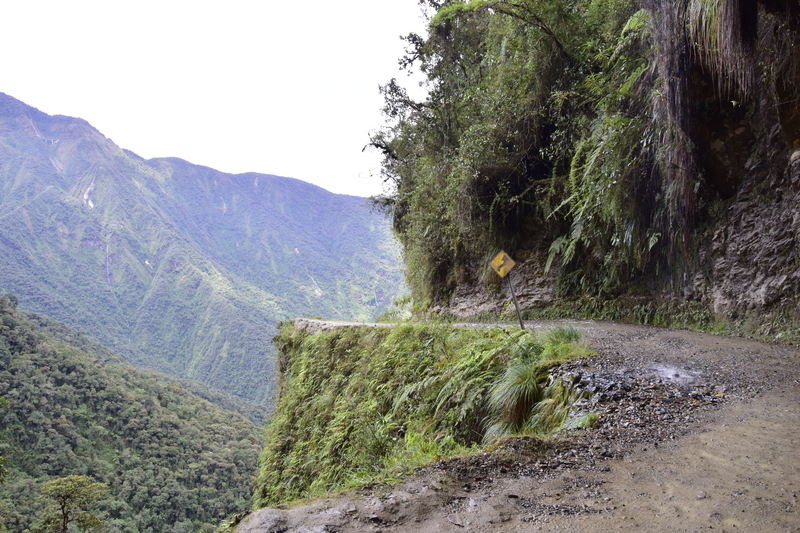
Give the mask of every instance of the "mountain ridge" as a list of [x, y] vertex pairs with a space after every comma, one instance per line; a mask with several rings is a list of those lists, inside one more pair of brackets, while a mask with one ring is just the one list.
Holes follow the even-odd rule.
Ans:
[[119, 147], [82, 119], [46, 114], [0, 92], [0, 252], [8, 259], [0, 274], [0, 289], [18, 295], [24, 308], [53, 317], [87, 333], [131, 362], [181, 377], [190, 378], [264, 404], [269, 404], [273, 371], [271, 339], [278, 321], [304, 315], [326, 315], [332, 318], [370, 319], [387, 308], [402, 286], [398, 250], [385, 219], [365, 208], [366, 199], [336, 194], [295, 179], [257, 173], [229, 174], [174, 157], [146, 159]]

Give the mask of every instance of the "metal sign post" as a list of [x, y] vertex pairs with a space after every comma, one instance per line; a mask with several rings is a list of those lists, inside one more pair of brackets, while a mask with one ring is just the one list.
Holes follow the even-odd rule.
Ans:
[[[501, 277], [505, 277], [515, 265], [515, 263], [506, 253], [501, 251], [491, 262], [490, 265]], [[514, 289], [509, 274], [509, 284], [513, 301], [516, 309], [516, 311], [521, 329], [525, 330], [520, 310]]]

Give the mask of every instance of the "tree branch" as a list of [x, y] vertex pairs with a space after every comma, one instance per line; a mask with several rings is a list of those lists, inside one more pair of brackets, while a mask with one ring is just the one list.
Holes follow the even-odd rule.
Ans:
[[541, 17], [528, 6], [517, 2], [510, 2], [507, 0], [494, 0], [496, 1], [486, 3], [480, 8], [485, 9], [492, 9], [498, 12], [522, 21], [537, 28], [550, 38], [556, 46], [561, 56], [568, 61], [572, 63], [573, 59], [555, 33]]

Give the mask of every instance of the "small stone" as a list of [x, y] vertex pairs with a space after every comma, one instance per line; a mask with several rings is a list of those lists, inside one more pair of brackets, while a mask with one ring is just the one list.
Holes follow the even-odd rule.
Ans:
[[464, 527], [464, 525], [460, 518], [459, 518], [457, 514], [449, 514], [447, 518], [448, 521], [453, 524], [460, 527]]

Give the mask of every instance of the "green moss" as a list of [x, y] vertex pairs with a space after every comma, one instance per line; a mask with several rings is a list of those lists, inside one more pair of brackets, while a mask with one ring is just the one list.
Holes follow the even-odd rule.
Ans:
[[565, 424], [565, 428], [572, 429], [584, 428], [588, 428], [593, 427], [596, 422], [600, 417], [600, 415], [596, 413], [584, 413], [584, 414], [576, 418], [569, 421]]

